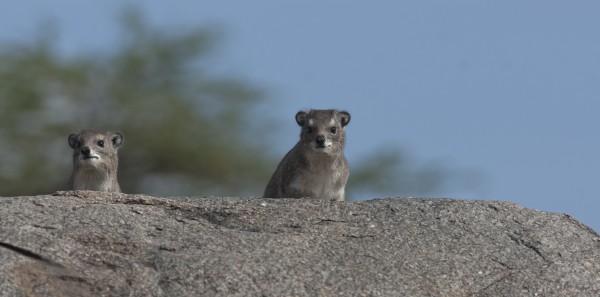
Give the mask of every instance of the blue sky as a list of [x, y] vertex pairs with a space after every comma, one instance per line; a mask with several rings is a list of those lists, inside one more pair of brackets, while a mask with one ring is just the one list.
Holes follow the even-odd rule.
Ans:
[[310, 107], [347, 109], [353, 115], [348, 131], [347, 155], [351, 164], [382, 147], [397, 147], [406, 151], [422, 164], [432, 163], [476, 173], [481, 184], [476, 190], [452, 185], [438, 197], [503, 200], [542, 210], [570, 214], [596, 230], [600, 230], [599, 128], [600, 124], [600, 1], [354, 1], [166, 1], [39, 1], [13, 1], [0, 11], [0, 41], [31, 40], [45, 20], [53, 19], [59, 30], [59, 47], [66, 54], [111, 49], [118, 37], [118, 16], [124, 3], [136, 3], [155, 25], [182, 28], [210, 25], [222, 30], [226, 37], [219, 48], [215, 71], [222, 74], [241, 76], [267, 88], [272, 101], [274, 114], [283, 122], [282, 132], [275, 149], [283, 155], [298, 138], [293, 116], [297, 110]]

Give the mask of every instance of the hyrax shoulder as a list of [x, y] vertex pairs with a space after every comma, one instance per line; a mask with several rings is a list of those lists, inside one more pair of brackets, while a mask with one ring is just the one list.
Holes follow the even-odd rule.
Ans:
[[69, 189], [76, 190], [89, 190], [111, 192], [121, 192], [117, 179], [118, 159], [117, 152], [124, 142], [124, 137], [122, 133], [118, 132], [106, 132], [91, 130], [83, 130], [78, 133], [71, 133], [68, 137], [68, 144], [73, 150], [73, 172], [69, 184]]
[[345, 130], [351, 118], [349, 112], [333, 110], [311, 110], [298, 112], [295, 117], [296, 122], [301, 128], [300, 138], [297, 143], [284, 157], [273, 174], [265, 190], [264, 198], [292, 198], [311, 197], [309, 198], [343, 201], [345, 196], [345, 188], [349, 174], [349, 167], [343, 151], [345, 146]]

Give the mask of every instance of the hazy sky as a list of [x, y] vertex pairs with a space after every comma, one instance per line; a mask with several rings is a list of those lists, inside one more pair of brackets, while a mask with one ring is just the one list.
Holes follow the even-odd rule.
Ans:
[[536, 209], [570, 214], [596, 230], [600, 230], [600, 178], [600, 136], [600, 1], [360, 1], [161, 1], [40, 1], [6, 2], [0, 12], [0, 41], [32, 40], [44, 20], [53, 19], [58, 26], [60, 50], [66, 54], [111, 49], [119, 33], [118, 16], [124, 3], [137, 3], [153, 24], [181, 28], [209, 25], [218, 27], [226, 36], [218, 50], [215, 72], [240, 76], [266, 88], [273, 102], [273, 114], [284, 122], [276, 150], [284, 154], [297, 139], [298, 131], [292, 118], [297, 110], [310, 107], [347, 109], [353, 116], [348, 128], [347, 154], [351, 165], [381, 147], [402, 148], [423, 164], [436, 164], [476, 173], [481, 186], [476, 189], [452, 186], [439, 197], [505, 200]]

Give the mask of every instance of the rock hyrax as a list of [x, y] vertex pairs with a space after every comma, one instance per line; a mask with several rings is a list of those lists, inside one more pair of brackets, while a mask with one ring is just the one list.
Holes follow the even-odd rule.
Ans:
[[349, 174], [348, 163], [344, 155], [345, 137], [345, 129], [351, 118], [349, 112], [333, 110], [309, 110], [308, 112], [302, 111], [298, 112], [295, 118], [297, 123], [301, 128], [300, 140], [284, 157], [273, 174], [264, 192], [264, 198], [297, 198], [306, 197], [329, 200], [344, 201], [345, 189]]
[[79, 133], [71, 133], [68, 137], [69, 146], [73, 149], [73, 172], [68, 186], [70, 190], [88, 190], [120, 193], [121, 191], [117, 180], [118, 158], [117, 151], [124, 141], [124, 137], [122, 133], [118, 132], [103, 132], [91, 130], [83, 130]]

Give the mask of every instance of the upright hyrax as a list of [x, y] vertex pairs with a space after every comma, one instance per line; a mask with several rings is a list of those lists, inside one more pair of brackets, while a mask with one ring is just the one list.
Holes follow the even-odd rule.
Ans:
[[301, 128], [300, 140], [284, 157], [273, 174], [265, 190], [264, 198], [297, 198], [306, 197], [340, 201], [344, 201], [345, 189], [349, 174], [348, 163], [343, 152], [345, 144], [345, 128], [350, 120], [350, 114], [344, 111], [330, 110], [311, 110], [307, 112], [301, 111], [296, 114], [295, 120]]
[[79, 133], [71, 133], [68, 137], [69, 146], [73, 149], [73, 172], [68, 187], [72, 190], [88, 190], [121, 193], [117, 178], [118, 161], [117, 150], [123, 144], [124, 138], [123, 134], [119, 132], [103, 132], [91, 130], [83, 130]]

